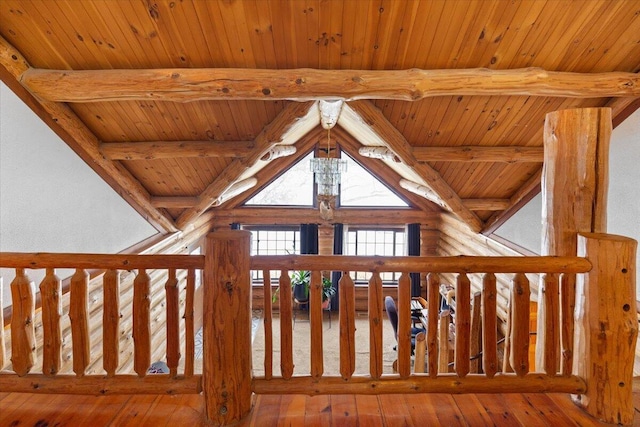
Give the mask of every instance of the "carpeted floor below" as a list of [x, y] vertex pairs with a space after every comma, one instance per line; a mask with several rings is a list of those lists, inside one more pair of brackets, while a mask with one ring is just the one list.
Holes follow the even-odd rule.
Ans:
[[[294, 375], [310, 375], [310, 324], [308, 320], [308, 312], [302, 311], [297, 314], [293, 330], [294, 366]], [[324, 371], [325, 375], [339, 375], [339, 353], [339, 323], [338, 314], [334, 312], [325, 312], [323, 319], [323, 339]], [[356, 374], [369, 374], [369, 327], [368, 316], [366, 312], [357, 313], [356, 322], [356, 335], [355, 340], [358, 347], [356, 353]], [[383, 329], [383, 364], [385, 373], [392, 373], [392, 365], [397, 356], [394, 348], [396, 344], [391, 324], [385, 321]], [[264, 324], [260, 320], [253, 342], [253, 367], [254, 375], [259, 376], [264, 374]], [[280, 324], [278, 314], [274, 312], [273, 321], [273, 375], [280, 376]], [[330, 323], [328, 315], [332, 316]]]

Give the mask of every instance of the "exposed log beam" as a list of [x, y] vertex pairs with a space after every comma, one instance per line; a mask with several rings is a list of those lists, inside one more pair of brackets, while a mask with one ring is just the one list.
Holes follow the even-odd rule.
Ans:
[[543, 147], [527, 147], [523, 146], [515, 147], [490, 147], [468, 146], [458, 146], [454, 147], [413, 147], [413, 154], [418, 162], [434, 162], [438, 161], [449, 162], [504, 162], [508, 163], [525, 162], [543, 162], [544, 151]]
[[500, 211], [506, 209], [511, 206], [511, 199], [462, 199], [463, 204], [468, 209], [474, 211]]
[[[260, 225], [278, 225], [307, 223], [311, 221], [320, 224], [330, 224], [320, 218], [320, 210], [313, 208], [282, 208], [260, 207], [243, 207], [231, 210], [223, 209], [209, 210], [204, 216], [209, 217], [212, 224], [217, 225], [225, 225], [233, 223]], [[436, 229], [440, 219], [440, 212], [426, 212], [418, 209], [402, 208], [385, 209], [349, 208], [336, 208], [331, 223], [342, 223], [354, 225], [404, 225], [408, 223], [420, 223]]]
[[181, 102], [222, 99], [289, 100], [342, 99], [346, 100], [369, 99], [390, 99], [412, 101], [434, 96], [487, 95], [509, 96], [513, 95], [585, 98], [640, 96], [640, 75], [626, 72], [588, 73], [557, 72], [534, 68], [508, 70], [472, 69], [424, 70], [417, 69], [399, 70], [331, 70], [299, 69], [279, 70], [227, 68], [217, 69], [133, 69], [101, 70], [53, 70], [29, 68], [19, 77], [22, 84], [39, 97], [56, 102], [95, 102], [133, 100], [156, 100]]
[[165, 197], [159, 196], [157, 197], [151, 197], [151, 202], [153, 206], [160, 208], [190, 208], [194, 206], [198, 203], [198, 197], [178, 196], [167, 196]]
[[145, 141], [141, 142], [104, 142], [99, 145], [100, 152], [107, 158], [113, 160], [146, 160], [166, 158], [193, 157], [226, 157], [239, 158], [248, 155], [254, 147], [253, 141]]
[[0, 36], [0, 74], [3, 79], [20, 98], [62, 139], [70, 146], [79, 157], [83, 160], [142, 216], [153, 226], [161, 232], [173, 232], [178, 230], [172, 218], [165, 212], [156, 208], [151, 202], [150, 194], [132, 174], [118, 162], [112, 161], [103, 157], [99, 150], [99, 141], [95, 136], [66, 104], [36, 99], [35, 97], [16, 82], [18, 78], [30, 66], [21, 54], [3, 38]]
[[241, 177], [243, 173], [255, 164], [269, 149], [283, 140], [288, 133], [295, 132], [296, 128], [307, 125], [306, 121], [319, 120], [317, 114], [309, 114], [312, 102], [305, 103], [289, 103], [272, 122], [263, 129], [254, 141], [254, 148], [248, 156], [240, 159], [234, 159], [203, 192], [199, 195], [197, 204], [183, 212], [175, 223], [180, 229], [184, 229], [195, 220], [215, 202], [218, 198], [222, 194]]
[[401, 133], [390, 123], [379, 109], [369, 101], [354, 101], [344, 106], [340, 121], [345, 120], [345, 115], [350, 114], [349, 110], [358, 117], [350, 117], [351, 127], [358, 127], [358, 129], [350, 129], [342, 125], [350, 133], [362, 131], [362, 135], [353, 135], [357, 138], [366, 136], [365, 131], [373, 138], [379, 139], [381, 144], [386, 145], [397, 154], [404, 164], [412, 168], [415, 173], [439, 196], [442, 201], [452, 212], [469, 225], [472, 230], [479, 232], [482, 228], [483, 223], [478, 216], [465, 207], [457, 193], [447, 184], [439, 173], [427, 164], [418, 162], [412, 152], [412, 148]]

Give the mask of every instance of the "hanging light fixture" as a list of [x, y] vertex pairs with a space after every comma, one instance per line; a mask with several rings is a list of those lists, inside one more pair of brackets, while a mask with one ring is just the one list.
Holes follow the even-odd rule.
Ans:
[[342, 101], [327, 101], [319, 100], [320, 121], [323, 128], [327, 130], [327, 141], [326, 156], [311, 159], [311, 170], [315, 176], [315, 183], [317, 184], [318, 200], [323, 203], [324, 197], [335, 198], [339, 192], [339, 187], [341, 180], [341, 173], [346, 171], [346, 161], [338, 158], [334, 158], [330, 157], [331, 143], [331, 129], [337, 122], [342, 106]]

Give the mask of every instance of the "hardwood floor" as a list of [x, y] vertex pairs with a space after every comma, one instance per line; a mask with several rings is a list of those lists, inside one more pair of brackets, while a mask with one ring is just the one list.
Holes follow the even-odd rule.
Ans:
[[[257, 396], [253, 413], [239, 425], [244, 426], [479, 426], [605, 426], [583, 412], [572, 403], [569, 396], [557, 394], [454, 395], [444, 394], [415, 394], [411, 395], [382, 395], [378, 396], [358, 395], [309, 396], [297, 395]], [[167, 396], [82, 396], [0, 393], [0, 426], [86, 426], [191, 426], [204, 425], [204, 399], [197, 395]], [[640, 400], [636, 391], [636, 408]]]

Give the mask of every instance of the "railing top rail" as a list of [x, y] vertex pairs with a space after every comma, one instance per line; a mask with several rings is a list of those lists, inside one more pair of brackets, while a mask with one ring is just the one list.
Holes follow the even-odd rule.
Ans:
[[0, 252], [0, 268], [28, 268], [32, 269], [53, 268], [109, 269], [129, 270], [136, 269], [202, 269], [204, 265], [204, 255], [141, 255], [119, 254], [96, 254], [74, 253], [34, 253]]
[[400, 257], [327, 255], [298, 255], [264, 256], [251, 256], [251, 269], [258, 270], [323, 270], [344, 271], [399, 272], [472, 273], [583, 273], [591, 270], [592, 265], [586, 258], [574, 257], [547, 256], [525, 257], [451, 256], [431, 256], [427, 257], [409, 256]]

